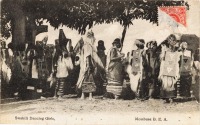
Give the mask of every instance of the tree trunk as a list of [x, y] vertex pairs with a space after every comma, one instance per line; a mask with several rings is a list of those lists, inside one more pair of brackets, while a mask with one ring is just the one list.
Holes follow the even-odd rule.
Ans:
[[26, 21], [26, 41], [27, 43], [31, 43], [34, 44], [35, 42], [36, 31], [35, 30], [36, 24], [34, 18], [31, 17], [33, 16], [28, 16], [28, 19]]
[[25, 36], [26, 30], [25, 28], [26, 24], [26, 20], [25, 15], [20, 4], [16, 2], [13, 2], [12, 9], [11, 7], [12, 11], [12, 16], [13, 18], [11, 22], [12, 24], [10, 25], [14, 26], [12, 28], [12, 42], [15, 46], [16, 45], [20, 44], [25, 43]]
[[121, 50], [119, 51], [122, 51], [124, 41], [127, 29], [127, 25], [125, 25], [122, 33], [121, 43], [122, 47], [121, 45]]

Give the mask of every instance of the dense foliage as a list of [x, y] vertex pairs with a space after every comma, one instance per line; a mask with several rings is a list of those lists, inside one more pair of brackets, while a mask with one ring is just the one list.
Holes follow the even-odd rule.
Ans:
[[3, 0], [1, 3], [2, 8], [1, 15], [1, 30], [3, 38], [8, 38], [12, 33], [12, 26], [8, 25], [12, 22], [12, 12], [14, 7], [14, 3], [20, 6], [24, 11], [27, 18], [34, 18], [37, 25], [41, 25], [45, 18], [49, 22], [51, 26], [57, 28], [61, 25], [64, 25], [72, 29], [78, 30], [80, 34], [84, 34], [87, 28], [90, 28], [96, 24], [108, 23], [119, 22], [122, 26], [127, 27], [132, 24], [132, 20], [140, 18], [143, 19], [148, 20], [153, 23], [158, 23], [157, 14], [157, 6], [189, 6], [184, 1], [156, 0], [125, 0]]

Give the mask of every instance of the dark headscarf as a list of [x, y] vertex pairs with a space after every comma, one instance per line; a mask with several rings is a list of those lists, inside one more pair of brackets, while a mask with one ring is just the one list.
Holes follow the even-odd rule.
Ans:
[[105, 50], [104, 41], [103, 40], [99, 40], [98, 43], [97, 50]]
[[171, 34], [167, 39], [168, 43], [172, 46], [175, 46], [177, 42], [176, 36], [173, 34]]
[[138, 48], [143, 49], [144, 47], [145, 42], [144, 39], [136, 39], [135, 43]]
[[117, 38], [113, 41], [112, 45], [113, 44], [117, 43], [115, 44], [121, 44], [120, 39], [118, 38]]

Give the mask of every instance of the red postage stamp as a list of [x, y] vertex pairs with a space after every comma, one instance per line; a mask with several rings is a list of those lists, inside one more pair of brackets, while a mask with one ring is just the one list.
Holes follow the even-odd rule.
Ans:
[[[186, 25], [186, 8], [183, 6], [170, 6], [168, 7], [158, 7], [158, 11], [160, 11], [159, 17], [157, 18], [163, 18], [164, 15], [165, 17], [165, 21], [168, 20], [168, 21], [171, 20], [175, 21], [176, 23], [181, 24], [186, 27], [187, 23]], [[168, 19], [166, 17], [167, 15]]]

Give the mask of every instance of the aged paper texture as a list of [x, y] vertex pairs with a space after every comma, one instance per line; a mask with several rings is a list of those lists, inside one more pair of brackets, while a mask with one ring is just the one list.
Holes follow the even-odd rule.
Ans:
[[200, 64], [199, 59], [200, 51], [199, 47], [200, 39], [200, 0], [95, 0], [1, 0], [1, 33], [0, 60], [1, 72], [0, 93], [1, 97], [0, 110], [0, 124], [18, 124], [23, 125], [27, 124], [64, 125], [178, 125], [200, 125], [200, 107], [199, 96]]

